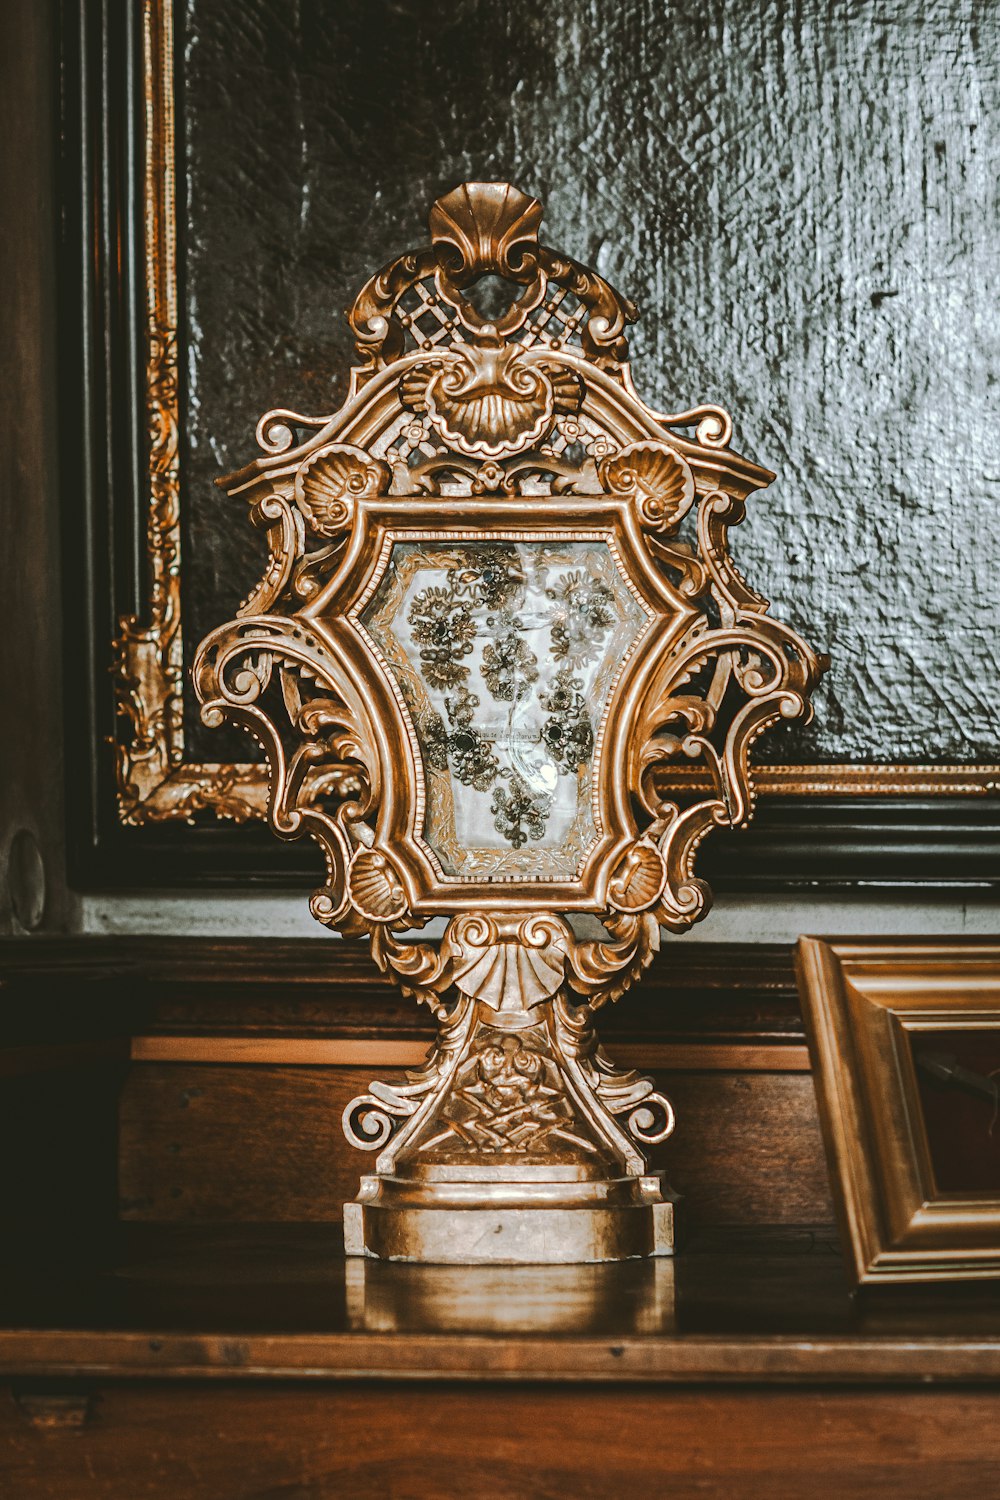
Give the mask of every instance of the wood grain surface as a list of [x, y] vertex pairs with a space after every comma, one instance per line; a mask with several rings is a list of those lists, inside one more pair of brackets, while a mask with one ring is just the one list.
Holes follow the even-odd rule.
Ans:
[[[317, 927], [316, 939], [186, 938], [155, 936], [47, 937], [43, 943], [0, 938], [0, 1036], [8, 1046], [103, 1035], [228, 1035], [250, 1038], [276, 1037], [417, 1040], [434, 1035], [434, 1023], [427, 1011], [406, 1000], [377, 968], [362, 943], [325, 938]], [[689, 943], [666, 944], [624, 1006], [609, 1007], [602, 1017], [602, 1035], [630, 1044], [803, 1045], [791, 944]]]
[[[106, 1123], [121, 1088], [118, 1154], [121, 1214], [135, 1220], [336, 1220], [372, 1158], [346, 1146], [339, 1123], [343, 1107], [374, 1078], [398, 1078], [403, 1057], [415, 1063], [432, 1036], [431, 1019], [394, 990], [359, 945], [342, 941], [136, 938], [66, 938], [37, 943], [0, 942], [0, 1071], [26, 1074], [25, 1088], [8, 1094], [11, 1134], [26, 1140], [19, 1180], [24, 1191], [47, 1176], [38, 1152], [59, 1146], [50, 1108], [45, 1129], [24, 1131], [18, 1122], [37, 1119], [38, 1076], [51, 1072], [50, 1099], [72, 1098], [75, 1078], [96, 1069], [88, 1090]], [[677, 1107], [678, 1129], [655, 1158], [681, 1193], [690, 1223], [824, 1222], [832, 1215], [810, 1077], [804, 1071], [803, 1039], [790, 948], [782, 945], [675, 945], [661, 955], [634, 994], [602, 1015], [601, 1030], [612, 1058], [656, 1071]], [[115, 1141], [105, 1122], [86, 1172], [114, 1172]], [[131, 1048], [132, 1068], [98, 1064]], [[311, 1047], [325, 1063], [339, 1057], [338, 1066], [310, 1066]]]
[[[346, 1145], [340, 1120], [346, 1103], [369, 1087], [371, 1069], [149, 1063], [132, 1066], [121, 1100], [120, 1167], [121, 1214], [126, 1219], [336, 1220], [343, 1202], [355, 1196], [361, 1172], [370, 1170], [373, 1158]], [[674, 1137], [653, 1151], [653, 1163], [685, 1198], [683, 1211], [692, 1223], [827, 1222], [833, 1215], [810, 1075], [791, 1073], [729, 1073], [713, 1072], [655, 1073], [675, 1105], [678, 1122]], [[398, 1069], [386, 1068], [375, 1075], [389, 1082], [404, 1077]]]
[[992, 1392], [728, 1391], [481, 1387], [473, 1394], [462, 1384], [430, 1390], [408, 1385], [323, 1389], [102, 1387], [83, 1429], [40, 1430], [25, 1420], [12, 1396], [0, 1399], [0, 1490], [14, 1500], [288, 1500], [592, 1500], [613, 1500], [632, 1494], [704, 1500], [856, 1500], [905, 1496], [912, 1500], [980, 1500], [994, 1493], [1000, 1450], [997, 1399]]

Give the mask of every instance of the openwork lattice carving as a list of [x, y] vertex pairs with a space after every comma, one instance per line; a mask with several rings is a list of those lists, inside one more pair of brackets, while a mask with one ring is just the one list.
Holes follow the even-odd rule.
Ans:
[[[348, 1139], [381, 1155], [347, 1217], [349, 1249], [420, 1259], [603, 1259], [669, 1249], [671, 1206], [641, 1149], [669, 1135], [674, 1112], [648, 1079], [616, 1070], [598, 1048], [592, 1017], [639, 978], [666, 931], [682, 932], [707, 912], [710, 893], [694, 871], [697, 849], [712, 828], [742, 826], [753, 813], [752, 743], [776, 719], [806, 717], [821, 663], [735, 570], [727, 540], [750, 495], [774, 476], [730, 450], [731, 419], [714, 406], [664, 416], [643, 405], [631, 383], [624, 330], [637, 311], [598, 275], [538, 243], [541, 205], [506, 184], [463, 184], [431, 209], [432, 245], [400, 257], [367, 283], [349, 314], [359, 350], [347, 400], [330, 418], [271, 411], [256, 429], [263, 456], [222, 482], [268, 537], [267, 569], [237, 617], [204, 640], [193, 669], [206, 723], [240, 723], [264, 745], [270, 765], [269, 824], [280, 838], [314, 837], [324, 850], [328, 876], [311, 901], [316, 918], [347, 935], [367, 937], [377, 963], [437, 1015], [441, 1032], [425, 1066], [399, 1085], [374, 1084], [345, 1114]], [[662, 798], [658, 772], [679, 763], [698, 767], [713, 789]], [[450, 919], [438, 941], [416, 935], [436, 915]], [[591, 936], [573, 915], [602, 923]]]

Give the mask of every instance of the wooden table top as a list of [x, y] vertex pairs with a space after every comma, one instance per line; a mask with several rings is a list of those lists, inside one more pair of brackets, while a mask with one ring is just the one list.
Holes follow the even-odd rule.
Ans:
[[98, 1255], [68, 1244], [53, 1253], [7, 1260], [0, 1283], [0, 1375], [11, 1377], [227, 1378], [624, 1381], [679, 1383], [1000, 1382], [1000, 1289], [987, 1283], [963, 1288], [882, 1289], [851, 1295], [832, 1230], [800, 1228], [718, 1231], [691, 1241], [674, 1260], [579, 1267], [422, 1267], [343, 1259], [336, 1225], [121, 1226]]

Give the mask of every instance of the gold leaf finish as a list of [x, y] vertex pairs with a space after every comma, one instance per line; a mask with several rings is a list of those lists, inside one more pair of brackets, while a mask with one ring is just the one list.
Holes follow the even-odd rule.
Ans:
[[[153, 126], [145, 134], [145, 234], [147, 249], [145, 288], [147, 341], [146, 384], [149, 446], [147, 540], [151, 584], [148, 622], [133, 616], [122, 617], [113, 646], [120, 727], [115, 748], [120, 817], [128, 824], [149, 821], [149, 801], [179, 765], [183, 755], [181, 690], [183, 662], [180, 622], [180, 479], [178, 447], [179, 408], [175, 218], [173, 155], [173, 35], [171, 6], [158, 0], [143, 0], [143, 52], [147, 118]], [[211, 802], [211, 777], [204, 782], [205, 801]], [[156, 822], [166, 814], [162, 800]]]
[[529, 917], [514, 927], [480, 916], [456, 919], [449, 930], [449, 945], [452, 951], [451, 978], [458, 991], [496, 1011], [530, 1011], [553, 995], [562, 983], [566, 959], [559, 942], [564, 938], [563, 929]]
[[608, 894], [610, 903], [619, 911], [639, 911], [653, 907], [663, 890], [666, 874], [662, 857], [653, 843], [639, 838], [627, 852], [611, 878]]
[[441, 258], [453, 279], [465, 281], [486, 273], [506, 274], [510, 272], [512, 256], [519, 271], [537, 243], [537, 236], [542, 217], [542, 205], [506, 182], [461, 185], [435, 202], [429, 214], [429, 228]]
[[526, 360], [518, 346], [505, 343], [489, 325], [481, 343], [454, 350], [450, 356], [417, 366], [401, 381], [400, 396], [403, 404], [426, 415], [431, 427], [445, 444], [470, 455], [493, 459], [518, 453], [540, 440], [550, 431], [555, 413], [576, 410], [582, 397], [581, 383], [571, 370]]
[[401, 916], [406, 910], [405, 894], [397, 873], [385, 852], [362, 849], [354, 856], [349, 873], [349, 890], [351, 899], [361, 916], [372, 922], [390, 921]]
[[690, 467], [679, 454], [664, 445], [646, 442], [629, 445], [604, 461], [601, 467], [602, 478], [612, 492], [635, 497], [644, 524], [658, 530], [674, 531], [695, 501], [695, 481]]

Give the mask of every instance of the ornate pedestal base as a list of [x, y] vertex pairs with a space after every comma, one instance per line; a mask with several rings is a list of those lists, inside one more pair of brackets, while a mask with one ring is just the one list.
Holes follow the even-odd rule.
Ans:
[[648, 1077], [615, 1069], [599, 1049], [588, 1004], [573, 1005], [561, 985], [561, 966], [552, 968], [548, 994], [539, 995], [526, 966], [511, 964], [509, 983], [458, 995], [451, 1007], [439, 1007], [440, 1033], [425, 1065], [400, 1085], [375, 1084], [345, 1110], [344, 1129], [353, 1145], [381, 1150], [375, 1174], [363, 1178], [358, 1198], [345, 1206], [345, 1247], [348, 1254], [427, 1263], [572, 1263], [616, 1261], [673, 1253], [674, 1199], [636, 1145], [662, 1141], [673, 1128], [673, 1110]]

